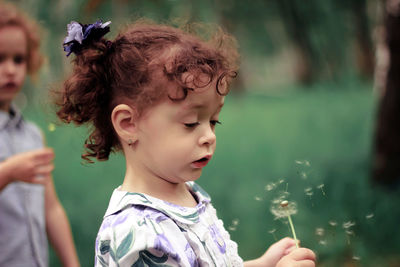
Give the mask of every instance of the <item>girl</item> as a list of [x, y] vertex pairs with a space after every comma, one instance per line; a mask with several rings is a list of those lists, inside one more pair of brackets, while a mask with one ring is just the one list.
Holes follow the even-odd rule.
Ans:
[[41, 267], [48, 266], [48, 249], [47, 236], [51, 242], [64, 266], [79, 266], [67, 217], [64, 210], [57, 197], [51, 176], [54, 155], [52, 149], [44, 147], [43, 138], [41, 133], [37, 126], [24, 120], [19, 110], [12, 102], [22, 87], [27, 74], [34, 75], [38, 71], [42, 61], [42, 57], [39, 52], [40, 41], [36, 24], [11, 5], [0, 3], [0, 248], [0, 266], [30, 266]]
[[[229, 83], [236, 73], [237, 52], [232, 37], [219, 30], [208, 42], [176, 28], [139, 21], [129, 27], [112, 41], [101, 37], [110, 30], [107, 22], [84, 25], [74, 22], [68, 25], [68, 35], [63, 44], [67, 54], [76, 53], [72, 75], [65, 82], [58, 101], [60, 107], [57, 114], [64, 122], [87, 123], [93, 125], [93, 130], [85, 143], [86, 153], [82, 155], [84, 159], [96, 158], [100, 160], [107, 160], [111, 151], [123, 150], [126, 161], [126, 172], [122, 185], [114, 190], [97, 237], [95, 261], [95, 266], [243, 266], [243, 261], [238, 255], [236, 243], [230, 240], [229, 235], [218, 218], [207, 193], [194, 183], [200, 176], [203, 169], [212, 158], [216, 145], [215, 127], [219, 122], [219, 114], [223, 106]], [[244, 262], [244, 266], [314, 266], [315, 257], [312, 251], [304, 248], [295, 249], [295, 241], [287, 238], [275, 243], [260, 259]]]

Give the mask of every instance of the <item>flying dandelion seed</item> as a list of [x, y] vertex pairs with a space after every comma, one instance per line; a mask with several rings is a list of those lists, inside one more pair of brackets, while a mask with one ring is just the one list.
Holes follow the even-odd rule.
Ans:
[[267, 184], [265, 187], [265, 190], [268, 191], [270, 191], [276, 188], [276, 184], [274, 183], [269, 183], [271, 184]]
[[310, 187], [306, 188], [305, 187], [304, 191], [307, 196], [311, 199], [311, 198], [313, 194], [312, 188]]
[[321, 240], [320, 239], [319, 244], [325, 246], [327, 245], [327, 241], [325, 240]]
[[354, 231], [350, 230], [346, 230], [346, 232], [345, 230], [346, 234], [354, 236]]
[[51, 123], [48, 124], [48, 129], [50, 132], [54, 132], [56, 129], [56, 128], [55, 124]]
[[316, 228], [315, 230], [315, 234], [319, 236], [323, 236], [325, 234], [325, 230], [322, 228]]
[[262, 201], [262, 198], [258, 196], [256, 196], [253, 198], [257, 201]]
[[316, 187], [321, 190], [323, 195], [325, 196], [326, 195], [323, 188], [324, 188], [324, 184], [321, 184]]
[[355, 256], [355, 255], [351, 258], [354, 260], [359, 261], [361, 258], [359, 256]]
[[375, 214], [371, 213], [369, 215], [368, 213], [365, 217], [367, 218], [365, 219], [371, 219], [375, 216], [373, 215]]
[[[347, 242], [349, 246], [351, 242], [350, 241], [350, 236], [354, 236], [354, 234], [355, 236], [354, 231], [350, 230], [345, 230], [347, 241]], [[354, 225], [354, 224], [350, 226], [350, 227]]]
[[230, 226], [227, 228], [231, 231], [236, 231], [237, 227], [239, 224], [239, 219], [233, 219]]
[[329, 224], [333, 227], [337, 226], [337, 222], [335, 221], [329, 221]]
[[285, 182], [285, 180], [284, 179], [280, 179], [278, 182], [278, 184], [281, 184]]
[[300, 177], [303, 179], [307, 179], [308, 178], [307, 173], [302, 171], [301, 173], [300, 171]]
[[307, 160], [302, 161], [300, 160], [295, 160], [295, 163], [299, 165], [303, 165], [309, 167], [310, 166], [310, 162]]
[[273, 229], [267, 232], [270, 233], [273, 237], [276, 242], [277, 240], [277, 239], [275, 235], [276, 229]]
[[346, 222], [344, 222], [343, 225], [342, 225], [344, 229], [348, 229], [356, 224], [354, 223], [356, 222], [350, 221]]

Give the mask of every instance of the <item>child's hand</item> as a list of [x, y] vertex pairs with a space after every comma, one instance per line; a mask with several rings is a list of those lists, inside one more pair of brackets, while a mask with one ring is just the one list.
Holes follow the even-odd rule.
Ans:
[[290, 267], [294, 266], [299, 267], [315, 267], [315, 260], [316, 260], [314, 252], [309, 249], [305, 248], [296, 248], [291, 252], [287, 255], [281, 258], [281, 259], [276, 265], [276, 267]]
[[315, 254], [311, 250], [304, 248], [296, 248], [296, 243], [294, 239], [286, 237], [288, 238], [284, 238], [270, 246], [268, 250], [261, 257], [254, 260], [245, 262], [246, 267], [254, 267], [258, 266], [267, 267], [289, 267], [293, 266], [304, 267], [315, 267]]
[[52, 162], [54, 158], [54, 151], [50, 148], [44, 148], [26, 152], [20, 153], [13, 156], [7, 159], [4, 162], [9, 180], [9, 182], [18, 181], [43, 184], [49, 179], [46, 178], [50, 177], [51, 171], [55, 168]]

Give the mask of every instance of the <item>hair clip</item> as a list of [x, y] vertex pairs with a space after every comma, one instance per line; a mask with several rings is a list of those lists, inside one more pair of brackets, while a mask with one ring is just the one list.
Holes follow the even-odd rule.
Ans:
[[98, 40], [110, 31], [109, 25], [112, 23], [110, 21], [103, 23], [99, 20], [92, 24], [86, 24], [82, 25], [82, 24], [75, 21], [71, 21], [67, 26], [67, 35], [63, 43], [64, 51], [67, 52], [67, 57], [72, 53], [76, 54], [81, 50], [83, 46], [89, 43], [94, 40]]

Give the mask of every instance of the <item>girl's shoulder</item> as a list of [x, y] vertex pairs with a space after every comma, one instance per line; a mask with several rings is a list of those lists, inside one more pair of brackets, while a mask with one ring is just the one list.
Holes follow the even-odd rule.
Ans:
[[121, 191], [120, 188], [115, 189], [110, 200], [108, 208], [105, 214], [104, 218], [111, 217], [119, 217], [127, 215], [133, 218], [141, 218], [145, 217], [149, 219], [158, 221], [163, 220], [170, 219], [176, 222], [184, 224], [196, 224], [199, 220], [199, 215], [210, 203], [210, 198], [206, 192], [201, 187], [194, 183], [188, 183], [188, 187], [197, 200], [198, 203], [196, 207], [184, 207], [141, 193], [136, 193]]

